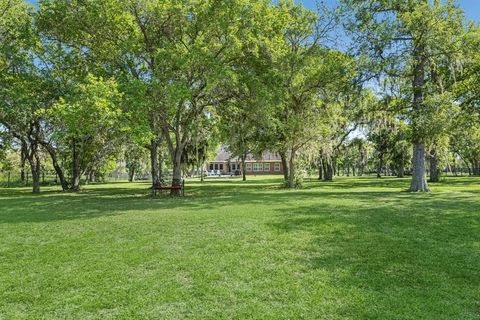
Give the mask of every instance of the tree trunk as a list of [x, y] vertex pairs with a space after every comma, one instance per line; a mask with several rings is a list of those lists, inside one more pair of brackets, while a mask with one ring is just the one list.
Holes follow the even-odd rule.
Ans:
[[286, 152], [280, 152], [279, 154], [281, 158], [283, 170], [283, 173], [285, 182], [287, 182], [289, 178], [289, 170], [288, 163], [287, 159]]
[[241, 160], [242, 170], [242, 181], [246, 181], [246, 175], [245, 164], [246, 154], [242, 154]]
[[52, 161], [52, 164], [56, 173], [57, 178], [61, 181], [60, 182], [63, 192], [68, 190], [68, 184], [66, 179], [62, 168], [59, 164], [56, 151], [52, 146], [47, 143], [42, 143], [43, 147], [46, 149], [49, 154]]
[[164, 183], [165, 182], [163, 179], [163, 171], [164, 159], [164, 155], [161, 144], [159, 143], [157, 143], [158, 161], [158, 179], [160, 183]]
[[[184, 146], [178, 145], [177, 146], [174, 153], [172, 158], [173, 168], [172, 186], [176, 186], [181, 185], [182, 181], [181, 168], [181, 163], [183, 147]], [[181, 194], [181, 190], [178, 190], [172, 189], [170, 193], [172, 197], [173, 196], [180, 196]]]
[[20, 175], [20, 179], [23, 185], [26, 185], [26, 166], [25, 168], [26, 161], [26, 157], [27, 153], [26, 148], [27, 148], [26, 143], [22, 141], [21, 143], [21, 147], [20, 154], [21, 152], [20, 167], [20, 171], [21, 169]]
[[296, 153], [293, 149], [290, 154], [289, 165], [288, 183], [287, 187], [290, 188], [295, 188], [296, 186], [296, 166], [295, 159]]
[[405, 171], [403, 159], [402, 162], [398, 165], [398, 169], [396, 170], [398, 170], [397, 175], [398, 178], [404, 178], [405, 174]]
[[26, 156], [27, 159], [30, 165], [31, 172], [32, 176], [32, 192], [35, 193], [39, 193], [40, 191], [40, 180], [41, 170], [40, 159], [38, 155], [38, 148], [36, 144], [37, 143], [30, 143], [30, 149]]
[[160, 181], [158, 169], [158, 140], [151, 140], [150, 146], [148, 147], [150, 151], [150, 158], [151, 170], [152, 186], [159, 185], [160, 185]]
[[439, 182], [439, 178], [440, 174], [438, 167], [438, 158], [437, 153], [435, 149], [432, 149], [430, 152], [430, 177], [429, 181], [432, 182]]
[[74, 191], [80, 191], [80, 187], [81, 177], [79, 173], [78, 172], [80, 171], [76, 171], [75, 176], [72, 177], [72, 183], [71, 190]]
[[[467, 169], [469, 177], [470, 175], [471, 177], [473, 173], [470, 167], [470, 166], [467, 165]], [[460, 170], [461, 176], [463, 176], [463, 167], [461, 167]], [[28, 180], [28, 175], [27, 177], [27, 182]]]
[[74, 191], [79, 191], [80, 189], [81, 173], [80, 162], [80, 158], [78, 154], [76, 142], [76, 138], [73, 138], [72, 145], [72, 177], [71, 190]]
[[474, 176], [480, 176], [480, 161], [478, 159], [474, 159], [472, 162], [472, 172]]
[[39, 193], [40, 191], [40, 165], [38, 157], [32, 161], [30, 161], [30, 164], [32, 176], [32, 192], [35, 193]]
[[321, 157], [320, 156], [318, 167], [318, 180], [323, 180], [323, 161]]
[[88, 178], [89, 182], [91, 182], [92, 183], [97, 181], [96, 174], [95, 175], [95, 170], [91, 170], [89, 173]]
[[[415, 137], [415, 130], [414, 131], [413, 153], [412, 170], [412, 179], [410, 189], [413, 192], [430, 192], [426, 178], [425, 157], [425, 147], [422, 137], [418, 136]], [[413, 88], [413, 113], [420, 113], [423, 107], [424, 97], [425, 71], [426, 60], [425, 51], [425, 46], [422, 44], [415, 46], [414, 53], [415, 63], [414, 67]], [[412, 123], [415, 129], [415, 117], [412, 118]]]
[[128, 180], [129, 182], [133, 182], [135, 181], [136, 165], [135, 163], [132, 163], [129, 167], [128, 173], [129, 177], [128, 175]]
[[323, 161], [323, 170], [324, 168], [323, 179], [325, 181], [333, 181], [334, 171], [334, 166], [332, 162], [332, 158], [330, 156], [326, 156], [324, 160]]
[[414, 192], [430, 192], [426, 178], [425, 161], [425, 144], [417, 142], [413, 144], [413, 148], [412, 171], [412, 176], [411, 185], [409, 191]]
[[382, 177], [381, 174], [383, 166], [383, 154], [380, 154], [377, 166], [377, 178], [381, 178]]

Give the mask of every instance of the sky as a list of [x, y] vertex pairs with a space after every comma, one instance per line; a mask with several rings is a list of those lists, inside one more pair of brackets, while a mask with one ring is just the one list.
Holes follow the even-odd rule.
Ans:
[[[458, 2], [462, 8], [465, 12], [466, 17], [470, 20], [474, 20], [480, 23], [480, 0], [458, 0]], [[303, 3], [307, 7], [311, 8], [315, 8], [315, 0], [297, 0], [297, 2]], [[325, 0], [326, 3], [333, 6], [340, 2], [337, 0]], [[27, 0], [32, 3], [36, 4], [38, 0]]]
[[[464, 10], [466, 17], [470, 20], [474, 20], [480, 23], [480, 0], [458, 0], [460, 7]], [[303, 4], [309, 8], [315, 8], [315, 0], [298, 0], [296, 1]], [[340, 1], [336, 0], [323, 0], [329, 5], [335, 6]]]

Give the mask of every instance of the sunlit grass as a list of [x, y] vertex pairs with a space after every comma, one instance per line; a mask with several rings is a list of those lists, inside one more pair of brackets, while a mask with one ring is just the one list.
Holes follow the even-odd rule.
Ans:
[[0, 319], [183, 319], [480, 319], [480, 187], [478, 178], [448, 178], [444, 183], [433, 185], [431, 194], [414, 194], [403, 192], [408, 186], [408, 179], [339, 178], [334, 183], [308, 182], [303, 190], [281, 190], [279, 177], [256, 177], [245, 183], [237, 179], [213, 179], [206, 182], [187, 181], [186, 198], [150, 197], [147, 183], [117, 183], [88, 186], [79, 194], [58, 192], [54, 187], [46, 188], [41, 195], [31, 195], [28, 189], [0, 189]]

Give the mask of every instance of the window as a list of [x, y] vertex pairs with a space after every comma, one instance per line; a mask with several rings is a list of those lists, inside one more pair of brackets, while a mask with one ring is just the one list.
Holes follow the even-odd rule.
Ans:
[[246, 170], [247, 172], [251, 172], [252, 170], [252, 164], [251, 163], [247, 163], [246, 166]]
[[263, 170], [263, 164], [261, 163], [254, 163], [253, 170], [255, 172], [262, 172]]
[[265, 172], [269, 172], [270, 170], [270, 163], [264, 163], [263, 167], [263, 171]]
[[210, 164], [209, 166], [210, 170], [214, 170], [214, 164]]
[[274, 171], [276, 172], [280, 172], [281, 171], [281, 167], [280, 163], [275, 163], [274, 167]]
[[219, 170], [223, 171], [223, 164], [219, 164]]

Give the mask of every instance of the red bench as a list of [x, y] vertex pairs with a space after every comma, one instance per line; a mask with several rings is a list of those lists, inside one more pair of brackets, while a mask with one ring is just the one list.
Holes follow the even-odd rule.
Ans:
[[182, 179], [181, 184], [177, 185], [166, 186], [160, 185], [156, 185], [152, 186], [152, 192], [155, 197], [157, 195], [157, 191], [159, 191], [161, 192], [165, 190], [165, 191], [176, 190], [180, 190], [182, 196], [184, 196], [184, 191], [185, 181], [183, 180]]

